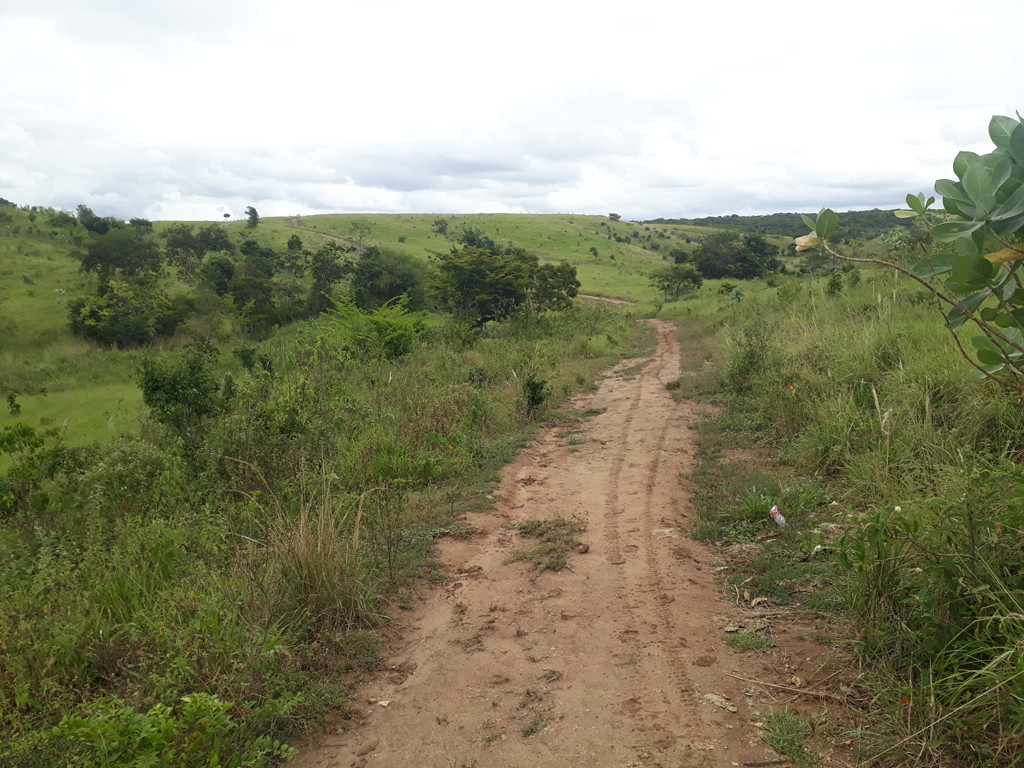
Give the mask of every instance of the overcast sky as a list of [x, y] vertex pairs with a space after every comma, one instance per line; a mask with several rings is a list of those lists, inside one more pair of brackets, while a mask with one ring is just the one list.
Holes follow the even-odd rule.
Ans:
[[630, 219], [897, 206], [947, 175], [957, 150], [988, 151], [987, 124], [991, 115], [1024, 112], [1024, 4], [1018, 0], [947, 3], [738, 1], [664, 2], [425, 0], [0, 0], [0, 196], [14, 202], [70, 209], [85, 202], [101, 215], [163, 219], [217, 219], [253, 204], [263, 216], [341, 212], [617, 212]]

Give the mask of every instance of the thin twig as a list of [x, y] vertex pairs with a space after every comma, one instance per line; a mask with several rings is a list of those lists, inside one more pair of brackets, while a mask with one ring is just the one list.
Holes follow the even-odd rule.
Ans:
[[728, 672], [723, 672], [727, 675], [741, 681], [773, 688], [784, 690], [792, 693], [808, 695], [826, 698], [831, 698], [843, 702], [847, 702], [847, 697], [820, 691], [799, 688], [792, 686], [788, 686], [770, 683], [763, 681], [747, 678]]

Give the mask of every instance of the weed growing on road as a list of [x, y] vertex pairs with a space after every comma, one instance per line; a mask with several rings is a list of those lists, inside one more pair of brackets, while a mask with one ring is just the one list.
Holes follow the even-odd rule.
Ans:
[[806, 747], [805, 740], [814, 733], [814, 720], [804, 715], [790, 711], [787, 707], [780, 711], [770, 711], [761, 713], [761, 717], [766, 726], [761, 735], [763, 741], [770, 747], [792, 761], [797, 768], [806, 768], [820, 762], [820, 757]]
[[541, 539], [541, 544], [532, 549], [520, 552], [512, 557], [511, 561], [527, 561], [540, 571], [549, 570], [557, 571], [567, 565], [567, 552], [580, 546], [581, 542], [574, 536], [586, 529], [586, 525], [579, 521], [558, 517], [551, 520], [531, 520], [521, 523], [508, 524], [506, 528], [519, 531], [522, 536]]
[[724, 635], [722, 638], [728, 646], [737, 650], [761, 650], [778, 646], [776, 641], [765, 633], [760, 631], [747, 631], [737, 633]]

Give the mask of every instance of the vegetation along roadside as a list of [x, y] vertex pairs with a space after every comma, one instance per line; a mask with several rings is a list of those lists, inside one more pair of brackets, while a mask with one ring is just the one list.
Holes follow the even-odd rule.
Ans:
[[[291, 755], [285, 739], [344, 709], [344, 672], [378, 665], [373, 632], [408, 578], [430, 578], [432, 543], [440, 536], [465, 534], [460, 514], [485, 500], [497, 470], [571, 391], [587, 386], [598, 371], [629, 351], [637, 332], [633, 318], [612, 309], [571, 307], [575, 274], [512, 245], [444, 239], [430, 272], [424, 260], [402, 260], [330, 237], [315, 249], [295, 248], [290, 274], [281, 251], [262, 245], [211, 251], [194, 262], [196, 278], [182, 277], [187, 261], [133, 271], [110, 261], [104, 275], [67, 268], [68, 252], [89, 258], [89, 245], [106, 235], [69, 225], [65, 241], [18, 209], [7, 224], [22, 228], [11, 241], [24, 269], [47, 263], [68, 288], [48, 286], [46, 272], [27, 272], [26, 307], [44, 291], [84, 291], [96, 310], [65, 299], [56, 316], [12, 335], [23, 347], [6, 355], [3, 376], [22, 388], [11, 397], [0, 446], [6, 462], [0, 489], [0, 763], [7, 765], [264, 765]], [[70, 404], [93, 381], [128, 380], [140, 403], [112, 438], [71, 438], [37, 409], [58, 393]], [[66, 313], [107, 333], [155, 332], [155, 338], [72, 338], [59, 327]], [[175, 294], [191, 309], [164, 334], [144, 321], [147, 308], [173, 306]], [[418, 278], [390, 297], [380, 272]], [[125, 242], [152, 237], [141, 222], [128, 233]], [[240, 304], [243, 291], [258, 284], [263, 292]], [[434, 311], [412, 311], [415, 300]]]
[[[872, 765], [1013, 766], [1024, 760], [1024, 551], [1024, 488], [1020, 465], [1024, 419], [1020, 397], [1019, 265], [1024, 257], [1024, 128], [1018, 119], [995, 117], [988, 128], [996, 150], [988, 155], [961, 153], [953, 164], [957, 179], [937, 182], [946, 212], [934, 215], [924, 195], [909, 195], [907, 216], [918, 223], [884, 237], [885, 255], [867, 257], [834, 244], [838, 220], [828, 209], [806, 220], [813, 233], [796, 241], [806, 253], [805, 276], [778, 278], [771, 290], [749, 291], [741, 301], [691, 301], [689, 319], [714, 355], [714, 367], [680, 380], [680, 392], [720, 404], [719, 416], [701, 427], [701, 462], [694, 485], [702, 515], [695, 535], [720, 544], [725, 558], [734, 563], [729, 586], [835, 619], [821, 624], [824, 640], [843, 643], [854, 652], [855, 672], [844, 695], [859, 725], [845, 732], [858, 758]], [[767, 513], [776, 504], [787, 523], [780, 529]]]

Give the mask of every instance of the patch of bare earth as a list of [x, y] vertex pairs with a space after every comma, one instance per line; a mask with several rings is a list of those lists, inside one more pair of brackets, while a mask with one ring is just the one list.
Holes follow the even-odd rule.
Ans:
[[[679, 377], [680, 349], [672, 324], [652, 320], [658, 335], [657, 349], [650, 359], [626, 361], [592, 393], [576, 398], [575, 409], [605, 408], [602, 414], [547, 430], [504, 471], [493, 508], [466, 521], [484, 532], [475, 538], [442, 541], [440, 559], [450, 580], [442, 586], [426, 587], [415, 611], [399, 613], [385, 671], [361, 684], [351, 695], [352, 705], [363, 711], [360, 724], [320, 735], [291, 764], [297, 767], [393, 768], [397, 766], [650, 767], [728, 766], [779, 760], [761, 741], [753, 720], [781, 692], [749, 681], [777, 663], [779, 678], [801, 689], [818, 673], [809, 648], [758, 656], [730, 649], [720, 640], [728, 627], [756, 620], [750, 608], [724, 598], [719, 567], [720, 553], [687, 538], [691, 505], [680, 477], [692, 465], [694, 405], [673, 399], [664, 384]], [[507, 524], [558, 517], [583, 521], [585, 553], [572, 552], [565, 570], [539, 572], [527, 563], [510, 561], [515, 552], [535, 546]], [[586, 430], [568, 439], [566, 429]]]

